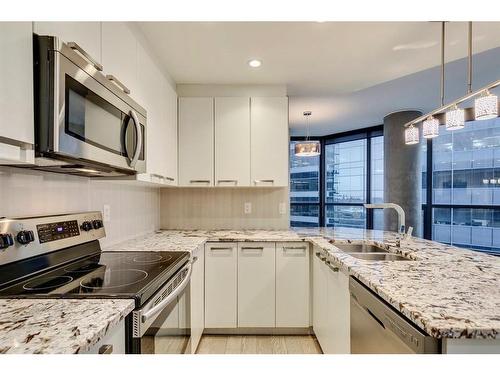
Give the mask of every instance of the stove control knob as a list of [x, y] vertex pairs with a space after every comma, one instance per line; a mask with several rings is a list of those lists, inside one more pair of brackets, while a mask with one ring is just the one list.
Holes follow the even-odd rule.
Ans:
[[92, 230], [92, 223], [89, 221], [84, 221], [81, 225], [81, 229], [87, 232], [91, 230]]
[[23, 245], [26, 245], [35, 240], [33, 231], [29, 230], [24, 230], [19, 232], [18, 231], [17, 238], [16, 236], [18, 242]]
[[102, 220], [93, 220], [92, 223], [93, 228], [97, 230], [98, 229], [102, 228], [103, 227], [103, 223]]
[[14, 245], [14, 243], [13, 238], [11, 234], [0, 234], [0, 249], [5, 249], [9, 247], [10, 246]]

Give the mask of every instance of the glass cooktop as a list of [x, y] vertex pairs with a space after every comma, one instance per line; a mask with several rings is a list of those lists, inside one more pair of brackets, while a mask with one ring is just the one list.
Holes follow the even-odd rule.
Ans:
[[152, 296], [156, 290], [175, 274], [189, 259], [189, 252], [128, 252], [113, 251], [111, 252], [104, 252], [65, 265], [35, 277], [25, 279], [0, 291], [0, 297], [21, 298], [134, 298], [138, 307]]

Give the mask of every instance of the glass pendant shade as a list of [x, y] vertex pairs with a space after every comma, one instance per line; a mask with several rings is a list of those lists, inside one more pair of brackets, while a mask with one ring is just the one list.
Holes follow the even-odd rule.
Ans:
[[488, 91], [485, 94], [475, 100], [475, 120], [485, 120], [495, 118], [498, 116], [498, 96], [490, 94]]
[[435, 118], [431, 116], [426, 120], [423, 123], [423, 137], [427, 139], [437, 137], [439, 134], [439, 121]]
[[410, 145], [417, 144], [419, 141], [419, 133], [418, 128], [417, 128], [412, 125], [405, 129], [405, 143], [406, 145]]
[[449, 130], [458, 130], [464, 128], [465, 124], [465, 117], [464, 110], [459, 108], [456, 106], [451, 110], [447, 112], [446, 113], [446, 129]]
[[302, 157], [309, 157], [316, 156], [320, 155], [320, 143], [316, 141], [306, 141], [302, 142], [299, 142], [295, 144], [295, 156]]

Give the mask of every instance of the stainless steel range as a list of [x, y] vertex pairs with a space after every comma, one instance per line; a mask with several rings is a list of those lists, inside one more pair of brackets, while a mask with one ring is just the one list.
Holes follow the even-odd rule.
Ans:
[[[177, 353], [187, 352], [190, 333], [189, 316], [182, 319], [178, 302], [188, 303], [189, 297], [184, 294], [190, 280], [192, 262], [188, 252], [180, 251], [113, 251], [107, 252], [101, 250], [99, 239], [106, 235], [100, 211], [83, 213], [9, 219], [0, 219], [0, 297], [17, 298], [119, 298], [134, 299], [136, 308], [126, 319], [126, 348], [129, 353], [158, 352], [154, 344], [160, 336], [163, 340], [162, 347], [167, 347], [165, 341], [176, 340]], [[184, 323], [172, 326], [172, 320]], [[177, 314], [173, 320], [173, 313]]]

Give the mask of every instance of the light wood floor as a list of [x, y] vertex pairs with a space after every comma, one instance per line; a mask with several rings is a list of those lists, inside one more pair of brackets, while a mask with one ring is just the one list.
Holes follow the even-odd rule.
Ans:
[[263, 335], [204, 335], [201, 340], [198, 347], [197, 354], [323, 354], [315, 336], [309, 335], [294, 336], [290, 335], [283, 336]]

